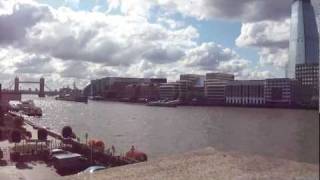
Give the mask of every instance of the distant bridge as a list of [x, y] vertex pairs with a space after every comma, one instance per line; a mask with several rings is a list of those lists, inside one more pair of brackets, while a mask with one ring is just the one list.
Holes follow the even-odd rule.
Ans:
[[[58, 92], [56, 91], [52, 91], [49, 87], [45, 85], [45, 79], [41, 77], [39, 81], [20, 81], [18, 77], [17, 76], [14, 80], [14, 83], [8, 88], [10, 89], [5, 89], [1, 90], [5, 93], [12, 94], [34, 94], [39, 96], [40, 97], [45, 97], [45, 95], [58, 95]], [[39, 91], [21, 90], [19, 88], [20, 84], [39, 84]], [[12, 87], [14, 84], [14, 89], [12, 89]], [[45, 87], [48, 90], [46, 91], [45, 92]]]

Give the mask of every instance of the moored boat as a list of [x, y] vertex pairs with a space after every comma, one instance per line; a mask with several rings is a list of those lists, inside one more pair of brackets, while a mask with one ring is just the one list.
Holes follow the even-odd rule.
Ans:
[[172, 101], [158, 100], [160, 101], [153, 101], [146, 104], [149, 106], [153, 106], [168, 107], [177, 107], [179, 105], [179, 101], [176, 100]]
[[24, 114], [30, 116], [42, 116], [42, 112], [41, 108], [36, 106], [32, 100], [26, 100], [28, 101], [16, 102], [12, 102], [9, 104], [10, 108], [9, 109], [13, 111], [20, 111]]

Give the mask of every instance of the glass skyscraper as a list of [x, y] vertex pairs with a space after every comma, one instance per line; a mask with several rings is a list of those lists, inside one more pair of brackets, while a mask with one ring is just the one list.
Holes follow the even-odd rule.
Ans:
[[296, 65], [309, 64], [319, 64], [319, 33], [317, 25], [316, 16], [315, 10], [310, 0], [294, 0], [292, 4], [291, 11], [291, 30], [290, 39], [289, 58], [289, 62], [286, 69], [286, 77], [291, 78], [295, 78], [295, 73]]

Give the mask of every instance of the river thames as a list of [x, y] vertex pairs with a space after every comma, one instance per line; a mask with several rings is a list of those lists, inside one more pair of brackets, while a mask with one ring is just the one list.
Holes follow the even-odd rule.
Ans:
[[43, 117], [39, 118], [32, 118], [34, 122], [40, 125], [48, 127], [57, 131], [61, 132], [62, 127], [68, 125], [72, 127], [81, 141], [85, 141], [85, 133], [89, 133], [89, 138], [100, 139], [104, 141], [107, 145], [115, 145], [118, 152], [125, 152], [130, 149], [131, 145], [135, 145], [136, 149], [146, 152], [149, 156], [154, 157], [176, 153], [180, 153], [203, 148], [210, 146], [222, 151], [237, 151], [252, 154], [264, 155], [304, 162], [319, 163], [319, 144], [318, 113], [317, 111], [307, 110], [274, 109], [256, 108], [216, 107], [199, 107], [183, 106], [175, 108], [157, 107], [151, 107], [140, 104], [133, 104], [117, 102], [103, 102], [91, 101], [87, 104], [64, 101], [58, 101], [51, 97], [41, 99], [36, 96], [23, 96], [24, 100], [29, 99], [33, 99], [36, 105], [42, 108], [43, 112]]

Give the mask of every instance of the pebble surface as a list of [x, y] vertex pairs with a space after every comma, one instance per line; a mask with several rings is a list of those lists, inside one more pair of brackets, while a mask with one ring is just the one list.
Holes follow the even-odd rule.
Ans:
[[224, 152], [218, 151], [212, 148], [207, 148], [202, 150], [183, 154], [157, 158], [144, 163], [137, 164], [114, 168], [89, 174], [78, 176], [72, 176], [68, 179], [87, 180], [159, 180], [212, 180], [216, 179], [220, 180], [254, 180], [258, 179], [267, 180], [319, 180], [319, 164], [310, 164], [275, 158], [267, 157], [256, 155], [249, 155], [233, 152]]

